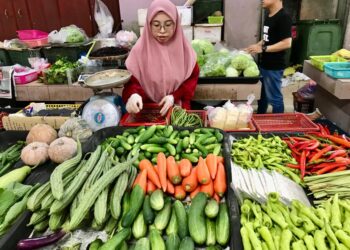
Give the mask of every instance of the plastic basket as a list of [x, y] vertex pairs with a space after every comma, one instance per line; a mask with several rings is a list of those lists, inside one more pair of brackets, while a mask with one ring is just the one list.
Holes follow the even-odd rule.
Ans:
[[120, 126], [132, 126], [130, 127], [138, 126], [142, 126], [161, 125], [166, 125], [167, 123], [167, 118], [169, 114], [170, 110], [169, 110], [167, 115], [163, 118], [160, 114], [161, 107], [157, 104], [144, 104], [143, 107], [142, 111], [136, 114], [130, 114], [128, 113], [123, 116], [120, 122]]
[[341, 57], [334, 55], [327, 55], [325, 56], [310, 56], [311, 62], [312, 65], [318, 69], [322, 71], [324, 71], [324, 64], [328, 62], [346, 62], [347, 60]]
[[301, 96], [297, 93], [299, 92], [293, 92], [293, 100], [294, 110], [298, 111], [296, 112], [306, 113], [310, 113], [314, 111], [314, 99], [305, 99]]
[[318, 126], [309, 119], [305, 114], [299, 113], [286, 113], [284, 114], [273, 114], [253, 115], [252, 119], [256, 126], [259, 132], [264, 132], [310, 132], [319, 130]]
[[33, 49], [17, 50], [7, 50], [11, 63], [12, 64], [19, 64], [23, 66], [31, 66], [29, 62], [28, 58], [35, 57], [41, 57], [40, 49], [38, 47], [37, 49]]
[[91, 46], [92, 45], [89, 44], [80, 46], [72, 47], [46, 47], [42, 49], [42, 50], [44, 57], [48, 59], [48, 62], [53, 64], [57, 59], [64, 57], [71, 61], [76, 61], [80, 59], [81, 55], [86, 55], [86, 54]]
[[225, 132], [255, 132], [257, 130], [255, 125], [254, 125], [253, 121], [251, 121], [247, 124], [249, 125], [245, 128], [241, 128], [233, 130], [225, 130]]
[[17, 33], [19, 39], [22, 40], [31, 40], [38, 39], [47, 38], [49, 34], [46, 32], [45, 32], [38, 30], [18, 30]]
[[43, 38], [28, 40], [20, 40], [23, 42], [28, 45], [28, 47], [32, 48], [37, 47], [44, 46], [48, 44], [48, 37]]
[[15, 79], [15, 83], [18, 84], [26, 84], [30, 82], [34, 81], [38, 79], [38, 72], [34, 70], [29, 72], [28, 72], [24, 74], [16, 75], [16, 73], [14, 77]]
[[222, 24], [223, 22], [224, 17], [222, 16], [208, 16], [208, 23], [211, 24]]
[[[60, 109], [67, 109], [76, 110], [82, 105], [80, 104], [45, 104], [47, 110]], [[28, 104], [26, 107], [22, 109], [17, 112], [19, 115], [19, 113], [23, 113], [23, 109], [29, 109], [33, 103]]]
[[349, 79], [350, 77], [350, 62], [340, 62], [338, 63], [332, 62], [330, 63], [325, 63], [325, 73], [330, 76], [337, 79], [341, 79], [341, 78], [345, 79]]
[[[207, 125], [207, 112], [204, 110], [186, 110], [186, 112], [190, 114], [193, 113], [191, 114], [196, 114], [200, 117], [202, 121], [203, 127], [206, 127]], [[171, 125], [171, 115], [172, 111], [170, 111], [169, 113], [168, 111], [167, 120], [169, 125]]]

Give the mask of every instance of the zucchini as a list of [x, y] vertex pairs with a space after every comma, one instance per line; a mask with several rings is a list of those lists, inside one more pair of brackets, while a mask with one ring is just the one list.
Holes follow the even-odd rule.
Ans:
[[120, 231], [111, 238], [104, 244], [98, 249], [101, 250], [106, 250], [115, 249], [121, 246], [122, 243], [131, 235], [131, 231], [130, 228], [125, 228]]
[[206, 225], [204, 212], [207, 199], [206, 195], [201, 192], [196, 195], [192, 201], [191, 208], [190, 206], [189, 213], [189, 224], [188, 222], [190, 236], [194, 241], [196, 243], [200, 245], [204, 244], [206, 241]]
[[143, 215], [145, 222], [145, 223], [149, 225], [153, 223], [155, 218], [155, 214], [151, 207], [150, 200], [150, 196], [148, 195], [146, 195], [143, 205]]
[[168, 236], [172, 234], [178, 234], [178, 224], [176, 215], [175, 208], [173, 208], [172, 211], [171, 217], [168, 225], [166, 229], [166, 233]]
[[178, 250], [181, 242], [179, 236], [176, 234], [171, 234], [169, 235], [168, 236], [166, 242], [166, 249], [169, 250]]
[[160, 231], [164, 230], [167, 226], [169, 222], [171, 214], [171, 201], [167, 201], [162, 210], [156, 215], [154, 223], [155, 227]]
[[179, 247], [179, 250], [192, 250], [196, 249], [194, 247], [194, 242], [191, 237], [187, 237], [189, 236], [186, 237], [183, 239], [182, 240]]
[[136, 244], [134, 250], [149, 250], [151, 249], [149, 239], [145, 237], [140, 239], [136, 242]]
[[132, 233], [135, 239], [138, 239], [143, 237], [146, 236], [147, 230], [147, 226], [144, 220], [143, 214], [142, 211], [141, 211], [134, 222], [132, 228]]
[[154, 210], [159, 211], [164, 207], [164, 202], [163, 191], [159, 189], [157, 189], [151, 194], [150, 201], [151, 208]]
[[206, 244], [208, 246], [217, 244], [216, 243], [216, 232], [215, 234], [216, 226], [215, 221], [208, 218], [206, 220], [207, 235]]
[[221, 203], [219, 206], [219, 213], [216, 219], [216, 239], [219, 244], [223, 246], [224, 246], [228, 243], [230, 232], [229, 234], [230, 229], [229, 218], [228, 209], [226, 203]]
[[163, 239], [161, 235], [158, 231], [157, 229], [151, 229], [149, 237], [151, 245], [151, 249], [154, 250], [166, 250], [166, 247]]
[[136, 185], [132, 191], [131, 193], [130, 200], [130, 208], [122, 219], [122, 226], [125, 228], [130, 227], [136, 218], [143, 204], [145, 194], [141, 187], [138, 185]]
[[209, 218], [213, 219], [214, 218], [218, 215], [219, 209], [219, 205], [216, 200], [212, 199], [207, 203], [207, 204], [205, 208], [205, 215]]
[[186, 211], [184, 206], [181, 201], [177, 200], [174, 203], [174, 209], [176, 214], [176, 218], [178, 227], [178, 234], [181, 239], [186, 238], [184, 237], [188, 236], [188, 223]]

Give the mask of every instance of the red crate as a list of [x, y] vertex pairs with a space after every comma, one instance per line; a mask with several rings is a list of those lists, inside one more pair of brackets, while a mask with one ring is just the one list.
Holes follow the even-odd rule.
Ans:
[[257, 130], [256, 127], [252, 121], [251, 120], [248, 124], [248, 127], [247, 128], [243, 128], [232, 130], [225, 130], [225, 132], [255, 132]]
[[[187, 113], [193, 113], [199, 115], [199, 116], [202, 120], [203, 127], [206, 127], [207, 125], [207, 114], [206, 110], [186, 110]], [[171, 111], [168, 113], [167, 118], [168, 124], [171, 125], [171, 118], [172, 108]]]
[[254, 114], [252, 119], [256, 126], [259, 132], [275, 132], [279, 131], [284, 132], [306, 132], [317, 131], [319, 130], [318, 126], [309, 119], [305, 114], [299, 113], [285, 113], [281, 114], [265, 114], [261, 115], [257, 114]]
[[144, 104], [143, 107], [142, 111], [136, 114], [130, 114], [128, 113], [123, 116], [120, 122], [120, 126], [143, 126], [162, 125], [166, 125], [167, 123], [167, 117], [169, 115], [170, 109], [168, 112], [167, 116], [162, 117], [160, 114], [161, 107], [157, 104]]

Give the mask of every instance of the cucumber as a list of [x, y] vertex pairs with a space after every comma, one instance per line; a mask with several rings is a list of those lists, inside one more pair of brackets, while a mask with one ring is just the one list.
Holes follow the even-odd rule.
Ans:
[[166, 247], [163, 239], [157, 229], [151, 229], [149, 237], [151, 245], [151, 249], [154, 250], [166, 250]]
[[216, 240], [220, 245], [224, 246], [228, 243], [229, 237], [230, 226], [229, 222], [229, 218], [228, 209], [226, 203], [221, 203], [219, 206], [219, 213], [216, 219]]
[[123, 241], [119, 247], [119, 248], [116, 249], [120, 250], [128, 250], [128, 243], [127, 245], [126, 241]]
[[192, 154], [187, 154], [183, 153], [182, 152], [181, 157], [189, 160], [193, 163], [197, 163], [199, 159], [198, 158], [198, 157]]
[[189, 130], [184, 130], [180, 132], [179, 136], [182, 138], [187, 137], [185, 136], [189, 136], [190, 133]]
[[133, 148], [132, 147], [129, 143], [126, 142], [128, 141], [120, 140], [120, 143], [123, 148], [128, 151], [129, 151]]
[[143, 215], [145, 222], [145, 223], [149, 225], [153, 223], [155, 218], [155, 214], [151, 207], [150, 200], [150, 196], [148, 195], [146, 195], [143, 205]]
[[135, 140], [133, 135], [129, 135], [127, 138], [128, 145], [129, 144], [131, 145], [134, 144], [134, 140]]
[[192, 250], [196, 249], [194, 247], [194, 242], [191, 237], [187, 237], [189, 236], [185, 237], [184, 240], [183, 238], [180, 244], [179, 250]]
[[167, 237], [166, 244], [166, 249], [169, 250], [178, 250], [181, 242], [179, 236], [176, 234], [171, 234]]
[[152, 147], [161, 147], [161, 145], [157, 144], [149, 143], [151, 144], [144, 144], [139, 147], [143, 150], [147, 150], [147, 148]]
[[178, 234], [178, 224], [176, 215], [175, 208], [173, 208], [172, 211], [171, 217], [168, 225], [166, 229], [166, 233], [169, 237], [170, 234]]
[[217, 140], [215, 136], [212, 136], [206, 139], [207, 140], [202, 141], [202, 143], [205, 147], [205, 145], [209, 145], [213, 144], [217, 142]]
[[141, 211], [134, 222], [132, 228], [132, 233], [135, 239], [138, 239], [143, 237], [146, 236], [147, 230], [147, 226], [144, 220], [143, 213], [142, 211]]
[[144, 199], [145, 195], [143, 190], [142, 189], [139, 185], [136, 185], [132, 191], [130, 197], [130, 206], [129, 210], [122, 219], [122, 226], [125, 228], [130, 227], [136, 218], [143, 204]]
[[209, 246], [205, 249], [208, 250], [222, 250], [222, 247], [220, 245], [216, 245], [214, 246]]
[[115, 249], [121, 246], [122, 243], [131, 235], [131, 231], [130, 228], [125, 228], [120, 231], [111, 238], [104, 244], [98, 249], [101, 250], [106, 250]]
[[212, 199], [207, 203], [207, 204], [205, 208], [205, 215], [209, 218], [213, 219], [214, 218], [218, 215], [219, 209], [219, 205], [216, 200]]
[[167, 201], [162, 210], [156, 215], [154, 223], [155, 227], [160, 231], [164, 230], [167, 226], [169, 222], [171, 214], [171, 201]]
[[218, 130], [216, 129], [214, 133], [216, 138], [218, 142], [222, 142], [223, 138], [223, 134]]
[[185, 137], [184, 139], [183, 137], [182, 144], [182, 148], [187, 149], [189, 145], [189, 137]]
[[173, 130], [173, 126], [170, 125], [169, 127], [168, 125], [164, 132], [164, 136], [167, 138], [169, 138], [171, 135], [174, 129]]
[[176, 154], [176, 149], [172, 144], [168, 143], [166, 144], [165, 145], [166, 150], [167, 149], [170, 154], [170, 155], [175, 156]]
[[221, 151], [221, 145], [218, 145], [214, 148], [213, 153], [215, 155], [219, 155]]
[[181, 239], [186, 238], [184, 237], [188, 236], [188, 223], [186, 211], [184, 206], [181, 201], [177, 200], [174, 203], [174, 209], [176, 214], [176, 218], [178, 227], [178, 234]]
[[195, 142], [195, 138], [196, 140], [195, 135], [196, 137], [195, 133], [191, 133], [189, 139], [189, 144], [193, 145]]
[[180, 139], [176, 146], [176, 153], [178, 154], [182, 152], [183, 146], [182, 147], [183, 143], [183, 140]]
[[92, 242], [90, 244], [88, 248], [88, 250], [98, 250], [99, 248], [103, 243], [101, 239], [97, 239]]
[[190, 236], [194, 241], [196, 243], [200, 245], [204, 244], [206, 241], [206, 225], [204, 212], [207, 199], [206, 195], [201, 192], [196, 195], [192, 201], [191, 208], [190, 206], [189, 213], [189, 224], [188, 222]]
[[208, 151], [205, 147], [200, 144], [196, 142], [195, 144], [194, 142], [194, 145], [202, 154], [205, 159], [206, 155], [207, 157]]
[[142, 135], [135, 140], [138, 143], [143, 143], [145, 142], [153, 136], [155, 132], [157, 127], [155, 125], [151, 125], [153, 126], [148, 127], [145, 132], [141, 134]]
[[215, 234], [216, 226], [215, 221], [208, 218], [206, 220], [207, 235], [206, 244], [208, 246], [217, 244], [216, 243], [216, 232]]
[[145, 237], [140, 239], [136, 242], [136, 244], [134, 250], [149, 250], [151, 249], [149, 239]]
[[150, 201], [151, 208], [154, 210], [159, 211], [164, 207], [164, 202], [163, 191], [159, 189], [157, 189], [151, 194]]

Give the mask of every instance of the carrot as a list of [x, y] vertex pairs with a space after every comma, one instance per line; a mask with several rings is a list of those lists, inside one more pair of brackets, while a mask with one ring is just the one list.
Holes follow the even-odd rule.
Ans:
[[221, 197], [223, 197], [224, 193], [225, 193], [227, 188], [226, 179], [226, 174], [224, 166], [221, 162], [220, 164], [219, 162], [218, 167], [216, 178], [214, 181], [214, 189], [217, 194]]
[[166, 191], [167, 183], [166, 163], [166, 157], [164, 153], [160, 152], [157, 156], [157, 159], [158, 173], [161, 185], [162, 188], [164, 192]]
[[182, 186], [180, 185], [176, 186], [175, 187], [175, 198], [179, 200], [181, 200], [185, 199], [186, 195], [186, 193]]
[[166, 161], [167, 171], [167, 175], [171, 182], [176, 185], [177, 184], [181, 183], [182, 179], [181, 175], [180, 174], [179, 168], [176, 162], [174, 157], [173, 156], [169, 156]]
[[220, 203], [220, 197], [215, 193], [214, 192], [213, 198], [218, 202], [216, 203]]
[[150, 194], [157, 189], [155, 185], [152, 181], [148, 180], [147, 183], [147, 193]]
[[148, 159], [144, 159], [140, 161], [139, 166], [140, 170], [148, 169], [147, 170], [147, 178], [153, 182], [157, 188], [161, 188], [161, 186], [158, 175], [154, 169], [153, 165]]
[[209, 197], [212, 197], [214, 193], [214, 190], [213, 181], [209, 180], [211, 181], [207, 184], [203, 185], [201, 185], [200, 190], [200, 192], [202, 192], [206, 194], [208, 198]]
[[192, 168], [191, 173], [189, 176], [185, 177], [182, 183], [182, 185], [185, 191], [190, 192], [194, 191], [197, 187], [198, 186], [197, 173], [197, 168]]
[[200, 191], [200, 186], [198, 186], [195, 190], [190, 193], [190, 198], [193, 199]]
[[192, 167], [192, 163], [187, 159], [182, 159], [179, 164], [180, 173], [182, 177], [186, 177], [190, 175]]
[[145, 194], [147, 191], [147, 169], [145, 169], [141, 171], [139, 180], [138, 181], [137, 185], [139, 185], [143, 190]]
[[218, 163], [222, 162], [220, 163], [224, 164], [224, 158], [221, 156], [217, 156], [217, 159]]
[[172, 184], [170, 180], [167, 180], [167, 192], [170, 194], [174, 194], [175, 193], [175, 189], [173, 184]]
[[208, 154], [206, 158], [206, 162], [208, 169], [210, 173], [211, 178], [214, 180], [217, 172], [217, 164], [218, 164], [217, 160], [217, 156], [213, 154]]
[[210, 174], [207, 166], [203, 158], [201, 157], [200, 157], [198, 162], [197, 169], [197, 174], [198, 182], [202, 184], [208, 184], [211, 180]]
[[158, 166], [156, 165], [154, 165], [154, 168], [159, 178], [159, 175]]
[[133, 184], [132, 187], [133, 188], [135, 188], [133, 187], [137, 185], [135, 184], [138, 184], [141, 174], [140, 172], [135, 179]]

